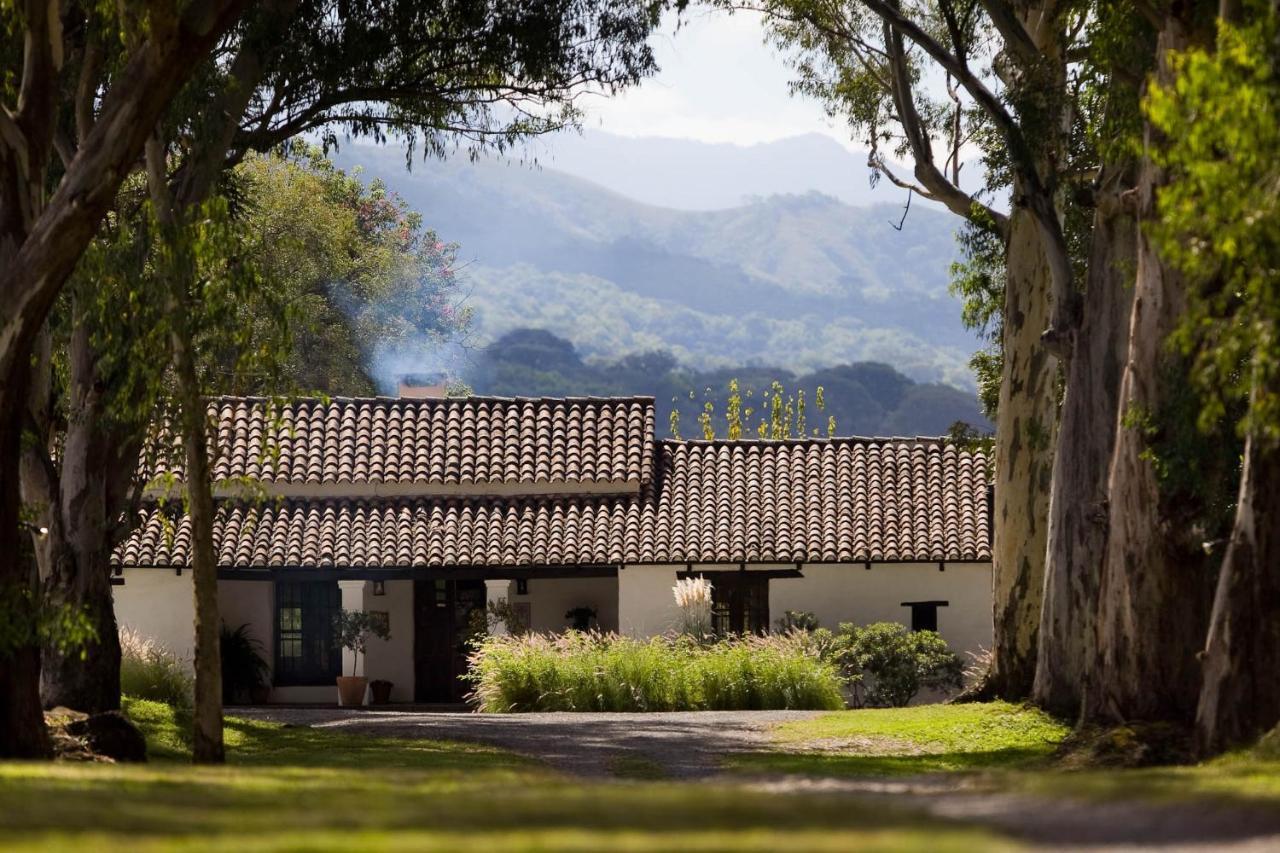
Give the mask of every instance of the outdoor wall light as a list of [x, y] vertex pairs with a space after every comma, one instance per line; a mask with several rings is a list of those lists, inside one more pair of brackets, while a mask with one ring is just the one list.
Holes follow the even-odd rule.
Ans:
[[372, 593], [375, 596], [385, 596], [385, 582], [382, 580], [373, 580]]
[[516, 581], [516, 595], [528, 595], [528, 578], [518, 578]]

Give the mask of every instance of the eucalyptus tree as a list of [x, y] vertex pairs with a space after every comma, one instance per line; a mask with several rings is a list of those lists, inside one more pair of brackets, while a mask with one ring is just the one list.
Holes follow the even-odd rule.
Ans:
[[[866, 141], [874, 172], [910, 193], [945, 205], [979, 235], [1002, 246], [999, 388], [996, 414], [994, 586], [995, 645], [985, 690], [998, 695], [1022, 698], [1032, 690], [1045, 568], [1054, 446], [1058, 419], [1057, 371], [1061, 360], [1070, 358], [1080, 324], [1081, 302], [1065, 204], [1070, 194], [1073, 140], [1079, 121], [1069, 82], [1070, 52], [1087, 20], [1078, 4], [1055, 1], [1013, 4], [997, 0], [949, 0], [904, 4], [894, 0], [767, 0], [747, 5], [766, 14], [773, 40], [796, 54], [797, 90], [822, 99]], [[969, 192], [960, 187], [964, 156], [976, 144], [988, 168], [987, 192]], [[1006, 190], [1012, 205], [1006, 215], [991, 200]], [[890, 158], [909, 161], [912, 175], [898, 174]]]
[[[212, 545], [212, 502], [207, 478], [203, 394], [195, 342], [200, 334], [186, 320], [200, 314], [197, 303], [206, 291], [205, 273], [227, 280], [227, 268], [203, 266], [201, 240], [217, 238], [226, 205], [220, 186], [227, 172], [252, 152], [269, 150], [305, 133], [316, 133], [329, 146], [344, 132], [382, 142], [395, 137], [412, 153], [444, 154], [453, 149], [501, 148], [522, 137], [562, 127], [576, 119], [575, 97], [588, 86], [607, 92], [637, 80], [654, 66], [645, 38], [657, 21], [659, 3], [614, 3], [607, 0], [569, 0], [526, 6], [480, 0], [465, 3], [401, 2], [371, 6], [280, 0], [258, 6], [199, 69], [147, 141], [148, 214], [165, 245], [155, 247], [168, 275], [161, 292], [151, 294], [164, 310], [180, 424], [186, 442], [187, 502], [192, 522], [197, 602], [197, 687], [195, 752], [198, 760], [220, 760], [217, 622]], [[110, 543], [104, 537], [99, 551], [109, 554]]]
[[1203, 682], [1199, 691], [1196, 725], [1199, 750], [1206, 755], [1249, 742], [1280, 722], [1280, 487], [1280, 4], [1272, 1], [1223, 5], [1215, 44], [1191, 49], [1170, 61], [1177, 81], [1153, 91], [1147, 111], [1163, 142], [1155, 156], [1173, 178], [1159, 197], [1160, 224], [1154, 231], [1157, 246], [1186, 281], [1187, 310], [1174, 333], [1174, 342], [1190, 361], [1190, 378], [1203, 394], [1200, 422], [1208, 430], [1242, 409], [1237, 425], [1244, 439], [1243, 463], [1230, 534], [1218, 578], [1203, 657]]
[[40, 610], [26, 534], [20, 524], [19, 478], [21, 437], [32, 383], [31, 360], [47, 314], [114, 201], [120, 185], [139, 158], [147, 134], [189, 77], [243, 12], [248, 0], [211, 0], [190, 5], [158, 0], [145, 4], [50, 3], [28, 0], [0, 8], [0, 227], [0, 555], [0, 606], [10, 629], [0, 641], [0, 692], [7, 698], [0, 706], [0, 756], [45, 755], [49, 749], [39, 702], [40, 659], [37, 632], [29, 615]]

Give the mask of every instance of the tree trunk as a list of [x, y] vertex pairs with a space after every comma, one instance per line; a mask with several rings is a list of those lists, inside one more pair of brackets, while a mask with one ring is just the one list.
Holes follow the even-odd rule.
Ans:
[[191, 543], [195, 620], [195, 698], [193, 720], [193, 761], [197, 763], [222, 763], [225, 759], [223, 737], [220, 637], [216, 558], [213, 542], [213, 521], [214, 509], [208, 462], [206, 408], [200, 393], [193, 349], [186, 323], [179, 321], [171, 335], [176, 370], [186, 468], [187, 511], [191, 526]]
[[1041, 342], [1041, 333], [1048, 327], [1051, 310], [1051, 277], [1037, 224], [1031, 212], [1020, 208], [1011, 215], [1007, 260], [1003, 334], [1003, 363], [996, 424], [994, 539], [994, 638], [992, 664], [983, 693], [1013, 700], [1025, 698], [1031, 692], [1037, 656], [1036, 643], [1043, 591], [1048, 509], [1056, 415], [1054, 384], [1057, 363]]
[[1196, 720], [1197, 748], [1206, 757], [1235, 746], [1246, 744], [1280, 723], [1280, 449], [1251, 433], [1246, 440], [1243, 471], [1232, 535], [1218, 581], [1204, 656], [1204, 673]]
[[[1187, 541], [1188, 531], [1166, 521], [1157, 472], [1147, 452], [1164, 399], [1162, 383], [1173, 358], [1165, 343], [1184, 309], [1185, 291], [1180, 275], [1163, 264], [1154, 246], [1140, 230], [1128, 354], [1122, 381], [1116, 439], [1109, 476], [1109, 526], [1106, 556], [1100, 578], [1097, 624], [1097, 655], [1084, 703], [1084, 719], [1106, 724], [1138, 720], [1191, 720], [1199, 691], [1200, 671], [1196, 656], [1202, 645], [1206, 626], [1209, 576], [1202, 554]], [[1183, 49], [1191, 42], [1187, 28], [1171, 15], [1158, 35], [1156, 82], [1167, 86], [1172, 79], [1167, 52]], [[1155, 215], [1155, 195], [1167, 178], [1149, 158], [1143, 161], [1139, 182], [1139, 221]], [[1153, 131], [1148, 125], [1146, 146], [1151, 148]]]
[[48, 509], [43, 519], [48, 531], [42, 569], [43, 586], [49, 603], [85, 612], [96, 636], [84, 646], [66, 650], [55, 643], [45, 644], [41, 694], [46, 707], [61, 705], [92, 713], [120, 708], [120, 647], [110, 582], [110, 557], [116, 540], [117, 520], [125, 508], [124, 497], [138, 457], [139, 444], [136, 435], [111, 428], [88, 323], [73, 306], [74, 326], [68, 346], [69, 398], [67, 402], [67, 426], [56, 461], [41, 447], [27, 447], [23, 481], [24, 491], [43, 492], [39, 499]]
[[1121, 207], [1119, 196], [1132, 182], [1124, 176], [1132, 170], [1128, 165], [1105, 168], [1093, 227], [1082, 318], [1065, 372], [1065, 388], [1055, 454], [1049, 510], [1043, 608], [1040, 619], [1037, 668], [1032, 698], [1038, 705], [1066, 716], [1077, 714], [1085, 687], [1086, 663], [1094, 657], [1094, 618], [1097, 606], [1097, 590], [1107, 543], [1107, 481], [1114, 444], [1120, 386], [1126, 352], [1138, 234], [1133, 216]]
[[[8, 630], [0, 632], [0, 758], [42, 758], [51, 756], [51, 745], [44, 722], [39, 690], [41, 661], [37, 633], [38, 581], [30, 534], [20, 523], [20, 490], [16, 475], [23, 419], [26, 408], [26, 377], [29, 371], [17, 371], [0, 396], [0, 458], [15, 460], [11, 467], [0, 467], [0, 540], [0, 616]], [[11, 394], [22, 402], [15, 404], [6, 394]]]

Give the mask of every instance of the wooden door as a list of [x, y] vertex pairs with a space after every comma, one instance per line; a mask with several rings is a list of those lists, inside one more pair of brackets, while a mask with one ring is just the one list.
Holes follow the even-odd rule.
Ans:
[[484, 581], [431, 579], [414, 581], [415, 663], [415, 701], [427, 703], [461, 703], [471, 686], [460, 678], [467, 670], [468, 641], [471, 635], [472, 612], [484, 609], [486, 598]]

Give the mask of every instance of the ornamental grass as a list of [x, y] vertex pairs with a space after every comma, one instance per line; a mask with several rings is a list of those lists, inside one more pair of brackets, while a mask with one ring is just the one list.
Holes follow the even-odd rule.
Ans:
[[819, 658], [803, 636], [775, 635], [729, 638], [703, 644], [686, 637], [659, 637], [643, 641], [612, 633], [572, 632], [557, 635], [545, 634], [487, 637], [473, 650], [469, 677], [475, 686], [470, 698], [485, 712], [580, 711], [646, 712], [705, 710], [842, 709], [844, 705], [838, 668]]

